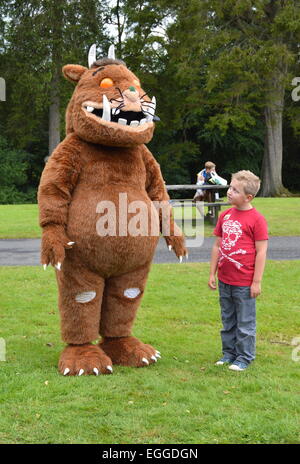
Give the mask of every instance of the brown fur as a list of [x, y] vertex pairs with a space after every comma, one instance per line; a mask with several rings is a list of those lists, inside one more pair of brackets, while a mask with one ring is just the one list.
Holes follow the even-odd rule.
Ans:
[[[100, 216], [96, 206], [102, 201], [110, 201], [115, 205], [118, 220], [119, 193], [126, 193], [128, 203], [141, 199], [147, 206], [148, 215], [161, 224], [163, 217], [153, 209], [153, 201], [169, 200], [159, 166], [145, 144], [152, 138], [154, 127], [153, 121], [136, 128], [106, 121], [94, 114], [88, 113], [84, 107], [88, 105], [101, 109], [104, 93], [113, 106], [114, 99], [119, 99], [122, 91], [124, 106], [121, 111], [138, 111], [140, 98], [145, 92], [140, 88], [132, 89], [138, 78], [122, 64], [109, 62], [95, 74], [95, 66], [88, 70], [80, 65], [68, 65], [63, 68], [64, 75], [72, 81], [78, 82], [66, 112], [66, 125], [68, 134], [51, 155], [42, 175], [38, 195], [40, 211], [40, 224], [43, 229], [41, 258], [42, 264], [53, 264], [62, 263], [61, 270], [56, 271], [59, 293], [59, 305], [61, 317], [62, 339], [69, 344], [60, 357], [59, 369], [62, 374], [69, 368], [69, 375], [77, 375], [82, 368], [85, 374], [93, 374], [95, 368], [104, 373], [109, 373], [106, 366], [112, 363], [139, 367], [145, 364], [141, 358], [148, 359], [149, 364], [155, 361], [150, 357], [156, 354], [155, 349], [131, 337], [131, 330], [139, 304], [143, 295], [151, 263], [159, 236], [122, 236], [118, 228], [116, 236], [99, 236], [96, 226]], [[179, 231], [172, 218], [170, 232], [165, 241], [174, 248], [177, 257], [186, 255], [183, 236], [174, 236]], [[115, 84], [111, 87], [103, 89], [99, 83], [105, 78], [111, 78]], [[94, 292], [95, 296], [88, 302], [77, 301], [86, 292]], [[140, 293], [134, 297], [125, 296], [125, 289], [138, 288]], [[100, 333], [104, 339], [100, 346], [90, 345], [91, 341], [97, 339]], [[128, 222], [135, 215], [128, 213]]]

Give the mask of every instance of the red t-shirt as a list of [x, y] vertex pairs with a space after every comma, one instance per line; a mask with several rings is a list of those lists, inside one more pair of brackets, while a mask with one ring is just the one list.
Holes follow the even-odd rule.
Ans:
[[239, 210], [234, 207], [221, 213], [213, 234], [222, 238], [221, 244], [219, 250], [218, 273], [218, 278], [223, 282], [231, 285], [240, 286], [251, 286], [253, 280], [256, 252], [255, 241], [268, 240], [268, 233], [266, 219], [254, 208], [247, 210]]

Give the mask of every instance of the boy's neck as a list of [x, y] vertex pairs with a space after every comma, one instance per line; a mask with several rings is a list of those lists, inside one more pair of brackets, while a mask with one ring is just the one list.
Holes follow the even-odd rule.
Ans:
[[236, 206], [238, 205], [233, 205], [235, 208], [241, 211], [245, 211], [253, 209], [253, 208], [252, 204], [247, 202], [248, 203], [246, 203], [242, 205]]

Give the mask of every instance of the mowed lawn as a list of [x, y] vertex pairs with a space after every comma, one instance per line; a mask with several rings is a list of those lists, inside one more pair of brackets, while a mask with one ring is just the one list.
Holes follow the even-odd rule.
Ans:
[[208, 263], [191, 264], [153, 265], [146, 292], [135, 324], [134, 335], [161, 350], [162, 358], [157, 364], [138, 369], [115, 366], [112, 376], [64, 377], [57, 373], [57, 364], [59, 355], [64, 346], [60, 339], [59, 322], [56, 300], [56, 287], [53, 269], [42, 270], [38, 267], [0, 267], [0, 292], [0, 335], [6, 342], [7, 353], [6, 362], [0, 362], [0, 443], [92, 443], [117, 444], [134, 443], [157, 444], [236, 443], [300, 443], [300, 365], [298, 347], [293, 345], [293, 339], [300, 336], [299, 299], [300, 262], [269, 261], [266, 268], [262, 294], [257, 303], [258, 323], [257, 360], [244, 372], [232, 372], [226, 367], [215, 367], [214, 363], [220, 355], [219, 331], [221, 327], [217, 292], [210, 291], [207, 286]]
[[[290, 198], [257, 198], [253, 201], [253, 205], [265, 216], [268, 222], [270, 235], [275, 236], [287, 236], [300, 235], [300, 197], [292, 197]], [[41, 231], [38, 225], [38, 205], [0, 205], [0, 238], [37, 238], [41, 236]], [[210, 224], [205, 224], [205, 236], [211, 236], [213, 228]], [[180, 208], [174, 208], [176, 218], [180, 213]], [[190, 217], [192, 217], [192, 208], [190, 208]], [[223, 209], [228, 208], [228, 206], [221, 208]]]

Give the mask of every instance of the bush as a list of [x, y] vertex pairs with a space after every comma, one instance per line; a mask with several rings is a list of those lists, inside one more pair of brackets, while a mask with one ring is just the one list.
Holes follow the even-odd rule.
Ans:
[[32, 156], [30, 154], [24, 151], [11, 148], [5, 138], [0, 135], [0, 204], [32, 203], [36, 203], [36, 189], [35, 189], [29, 185], [29, 179], [28, 172], [30, 168], [29, 160]]

